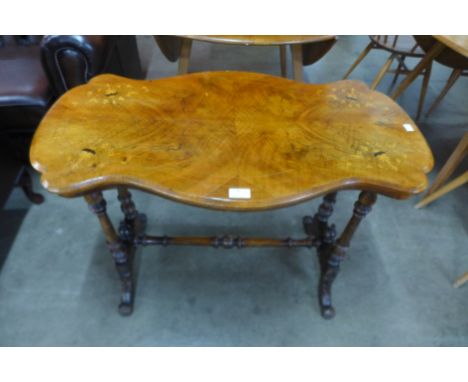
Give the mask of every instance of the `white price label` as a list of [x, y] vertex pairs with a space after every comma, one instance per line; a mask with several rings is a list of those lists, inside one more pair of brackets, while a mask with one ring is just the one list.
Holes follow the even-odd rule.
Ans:
[[228, 195], [230, 199], [250, 199], [251, 197], [251, 189], [249, 188], [229, 188]]

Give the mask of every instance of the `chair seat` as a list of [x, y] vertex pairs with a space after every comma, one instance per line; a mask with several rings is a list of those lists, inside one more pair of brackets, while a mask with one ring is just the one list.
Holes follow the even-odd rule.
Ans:
[[[412, 57], [421, 57], [425, 55], [425, 52], [418, 46], [413, 51], [413, 49], [417, 43], [412, 35], [401, 35], [397, 36], [393, 35], [389, 35], [385, 36], [369, 36], [372, 41], [376, 44], [382, 49], [389, 51], [393, 53], [402, 54]], [[395, 38], [398, 37], [395, 44]]]
[[40, 60], [40, 47], [36, 45], [24, 46], [10, 46], [6, 45], [0, 48], [0, 119], [1, 121], [0, 128], [2, 132], [13, 130], [17, 131], [22, 130], [34, 131], [34, 130], [50, 105], [53, 99], [52, 93], [48, 83], [47, 77], [42, 68]]

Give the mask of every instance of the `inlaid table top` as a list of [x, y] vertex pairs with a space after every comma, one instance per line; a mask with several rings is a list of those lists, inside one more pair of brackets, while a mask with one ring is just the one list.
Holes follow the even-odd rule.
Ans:
[[362, 82], [348, 81], [316, 85], [301, 83], [268, 75], [243, 72], [207, 72], [150, 81], [133, 80], [111, 75], [101, 75], [63, 95], [48, 112], [35, 134], [30, 153], [31, 163], [42, 175], [42, 184], [51, 192], [70, 197], [82, 195], [94, 190], [124, 185], [137, 188], [178, 201], [204, 207], [228, 210], [259, 210], [280, 207], [303, 201], [338, 189], [362, 189], [401, 199], [422, 191], [427, 187], [426, 173], [433, 167], [433, 156], [424, 138], [410, 117], [393, 101], [383, 94], [369, 90]]
[[282, 45], [310, 43], [334, 39], [337, 37], [333, 35], [179, 35], [179, 37], [189, 38], [194, 40], [217, 43], [246, 45]]

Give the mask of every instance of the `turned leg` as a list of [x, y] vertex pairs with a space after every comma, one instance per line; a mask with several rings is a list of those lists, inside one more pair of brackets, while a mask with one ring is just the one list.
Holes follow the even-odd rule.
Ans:
[[106, 202], [101, 192], [95, 192], [84, 196], [88, 204], [91, 211], [97, 215], [106, 239], [108, 247], [113, 257], [117, 272], [121, 282], [121, 301], [119, 307], [119, 313], [122, 315], [128, 315], [132, 313], [133, 309], [134, 291], [134, 287], [132, 271], [132, 265], [128, 247], [121, 241], [110, 220], [106, 212]]
[[334, 205], [336, 201], [337, 192], [328, 194], [324, 197], [322, 202], [319, 207], [318, 211], [313, 217], [309, 216], [305, 216], [303, 219], [304, 229], [307, 235], [312, 236], [318, 239], [322, 244], [329, 242], [330, 238], [329, 239], [330, 234], [334, 234], [329, 231], [334, 231], [334, 225], [330, 226], [328, 224], [328, 220], [332, 214]]
[[360, 222], [370, 211], [372, 206], [376, 200], [376, 194], [362, 191], [358, 199], [354, 206], [353, 214], [342, 234], [335, 243], [327, 247], [327, 250], [320, 254], [322, 266], [319, 287], [319, 301], [321, 309], [321, 313], [324, 318], [329, 319], [334, 317], [335, 313], [331, 300], [331, 286], [339, 271], [340, 262], [345, 256], [351, 240]]
[[124, 215], [124, 219], [120, 222], [119, 229], [119, 235], [121, 240], [128, 245], [133, 246], [135, 243], [135, 238], [144, 233], [146, 225], [146, 215], [138, 212], [132, 199], [131, 194], [126, 187], [118, 187], [118, 199], [120, 202], [121, 210]]

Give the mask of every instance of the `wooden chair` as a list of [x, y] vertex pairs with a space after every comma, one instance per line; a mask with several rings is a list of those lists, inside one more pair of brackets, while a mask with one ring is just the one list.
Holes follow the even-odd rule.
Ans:
[[[451, 75], [450, 75], [446, 84], [439, 95], [428, 109], [426, 116], [428, 116], [439, 104], [460, 76], [468, 76], [468, 59], [462, 55], [447, 47], [438, 55], [434, 59], [434, 61], [453, 69]], [[421, 48], [426, 52], [430, 50], [436, 41], [434, 37], [430, 36], [413, 36]]]
[[[394, 86], [400, 74], [406, 74], [410, 72], [405, 62], [406, 57], [421, 58], [426, 54], [419, 46], [413, 36], [383, 35], [374, 35], [369, 37], [371, 41], [348, 70], [343, 79], [347, 79], [352, 72], [357, 66], [367, 55], [373, 49], [385, 50], [391, 54], [380, 70], [370, 86], [371, 89], [375, 89], [379, 84], [386, 73], [395, 73], [391, 84], [391, 88]], [[420, 117], [431, 73], [431, 66], [429, 65], [422, 73], [424, 77], [421, 89], [416, 119]], [[397, 69], [389, 70], [394, 60], [398, 61]]]
[[462, 174], [444, 186], [442, 186], [445, 182], [453, 173], [464, 158], [468, 152], [468, 132], [466, 132], [461, 140], [437, 176], [435, 180], [423, 198], [415, 207], [417, 208], [421, 208], [425, 206], [458, 187], [468, 182], [468, 171], [466, 171]]

